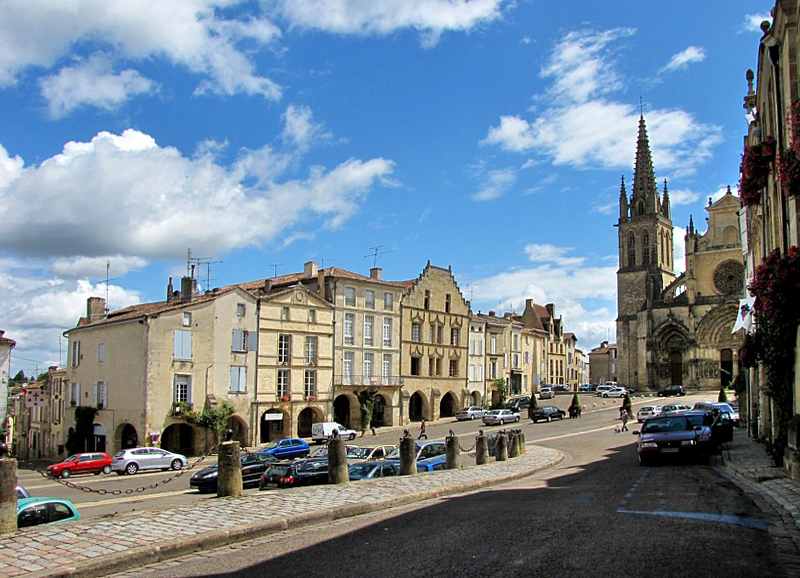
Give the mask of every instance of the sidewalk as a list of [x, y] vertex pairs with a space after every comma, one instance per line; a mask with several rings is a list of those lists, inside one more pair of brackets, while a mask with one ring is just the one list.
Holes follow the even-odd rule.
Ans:
[[24, 529], [0, 541], [0, 578], [23, 576], [30, 578], [80, 577], [92, 578], [191, 553], [294, 528], [368, 513], [450, 494], [460, 493], [527, 476], [560, 463], [564, 455], [553, 449], [528, 445], [526, 455], [503, 462], [492, 461], [488, 465], [379, 480], [364, 480], [341, 486], [313, 486], [305, 488], [249, 493], [243, 498], [209, 498], [196, 505], [124, 514], [111, 520], [97, 519], [63, 525], [53, 524]]

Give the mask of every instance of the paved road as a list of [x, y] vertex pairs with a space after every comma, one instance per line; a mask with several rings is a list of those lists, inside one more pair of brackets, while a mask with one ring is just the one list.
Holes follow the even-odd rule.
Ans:
[[[210, 498], [207, 494], [201, 494], [189, 488], [189, 472], [167, 484], [160, 484], [155, 488], [147, 487], [144, 492], [117, 496], [85, 492], [67, 487], [33, 472], [20, 469], [19, 482], [35, 496], [67, 498], [76, 504], [82, 517], [86, 519], [109, 516], [138, 510], [196, 503]], [[504, 427], [521, 427], [525, 430], [528, 442], [575, 432], [594, 429], [602, 430], [614, 428], [617, 409], [622, 401], [618, 399], [602, 399], [589, 394], [581, 394], [582, 403], [588, 408], [580, 420], [566, 420], [559, 422], [532, 424], [523, 412], [520, 424], [510, 424]], [[156, 483], [172, 476], [174, 472], [147, 472], [133, 476], [103, 475], [83, 475], [70, 477], [70, 482], [96, 489], [113, 490], [128, 490]], [[474, 445], [474, 436], [481, 427], [488, 433], [504, 428], [497, 426], [483, 426], [480, 420], [460, 422], [453, 420], [445, 420], [427, 426], [427, 433], [430, 440], [443, 440], [451, 428], [460, 438], [460, 445], [467, 450]], [[357, 438], [355, 443], [374, 444], [396, 444], [402, 432], [396, 428], [374, 436], [368, 433], [364, 438]], [[556, 405], [565, 410], [571, 402], [572, 394], [562, 394], [551, 400], [539, 401], [540, 405]], [[464, 466], [474, 464], [474, 457], [465, 454], [462, 459]], [[213, 463], [215, 458], [209, 458], [194, 469]], [[412, 434], [417, 435], [419, 430], [416, 424], [409, 428]], [[647, 401], [636, 398], [634, 408], [643, 404]], [[696, 398], [686, 397], [687, 403], [693, 403]], [[246, 492], [257, 492], [256, 488]], [[706, 399], [698, 396], [695, 400]]]
[[[115, 578], [169, 578], [202, 576], [237, 577], [305, 576], [309, 577], [390, 576], [599, 576], [740, 577], [785, 575], [765, 525], [763, 515], [750, 498], [711, 465], [672, 465], [649, 468], [638, 467], [631, 435], [615, 433], [608, 425], [608, 412], [562, 424], [542, 424], [540, 443], [565, 451], [570, 457], [558, 467], [525, 479], [484, 490], [280, 534], [120, 574]], [[578, 434], [573, 429], [582, 424], [583, 428], [592, 433]]]

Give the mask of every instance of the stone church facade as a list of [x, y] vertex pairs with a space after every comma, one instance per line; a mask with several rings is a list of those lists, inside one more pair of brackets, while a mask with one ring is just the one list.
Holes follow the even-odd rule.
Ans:
[[731, 334], [743, 286], [742, 253], [738, 225], [739, 199], [729, 193], [706, 207], [708, 228], [704, 233], [697, 231], [691, 218], [685, 234], [686, 271], [677, 275], [674, 270], [673, 237], [670, 202], [666, 181], [661, 196], [657, 190], [645, 121], [640, 116], [634, 177], [630, 199], [623, 179], [620, 191], [620, 213], [617, 225], [619, 238], [619, 268], [617, 274], [618, 314], [617, 322], [618, 380], [620, 384], [642, 390], [656, 390], [671, 384], [681, 384], [689, 390], [718, 389], [722, 385], [728, 386], [737, 374], [736, 355], [742, 341], [741, 333]]

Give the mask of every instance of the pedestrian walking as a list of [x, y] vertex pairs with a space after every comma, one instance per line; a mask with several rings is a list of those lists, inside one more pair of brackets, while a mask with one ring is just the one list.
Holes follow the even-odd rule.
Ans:
[[629, 420], [629, 415], [627, 409], [623, 408], [621, 412], [622, 427], [620, 431], [629, 431], [627, 426], [628, 418]]
[[426, 433], [426, 424], [423, 418], [420, 423], [420, 432], [418, 438], [418, 439], [422, 439], [423, 437], [428, 440], [428, 437]]

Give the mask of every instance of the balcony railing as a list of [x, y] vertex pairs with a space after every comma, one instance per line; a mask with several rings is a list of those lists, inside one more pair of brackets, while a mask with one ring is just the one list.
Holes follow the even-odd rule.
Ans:
[[377, 386], [400, 387], [404, 384], [403, 376], [380, 376], [358, 375], [338, 375], [334, 376], [334, 386], [351, 386], [358, 387]]

